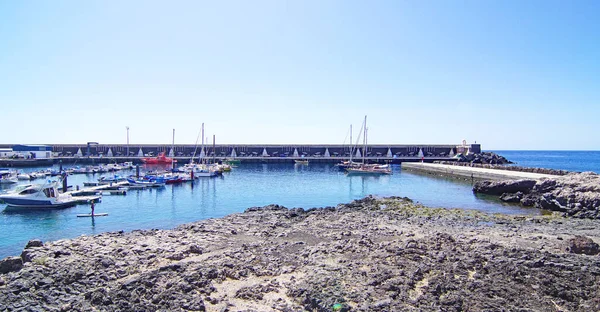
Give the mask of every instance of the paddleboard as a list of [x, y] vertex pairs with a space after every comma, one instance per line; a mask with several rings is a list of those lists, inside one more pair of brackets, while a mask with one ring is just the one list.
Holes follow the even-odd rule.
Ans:
[[78, 214], [77, 217], [95, 217], [108, 216], [108, 213], [96, 213], [92, 216], [91, 214]]

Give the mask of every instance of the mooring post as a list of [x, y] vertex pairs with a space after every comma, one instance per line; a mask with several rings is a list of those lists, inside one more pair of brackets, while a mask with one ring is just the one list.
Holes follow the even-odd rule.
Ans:
[[136, 178], [139, 178], [139, 165], [136, 165]]
[[65, 172], [61, 174], [63, 175], [63, 177], [62, 181], [62, 185], [63, 193], [66, 193], [67, 191], [67, 173]]

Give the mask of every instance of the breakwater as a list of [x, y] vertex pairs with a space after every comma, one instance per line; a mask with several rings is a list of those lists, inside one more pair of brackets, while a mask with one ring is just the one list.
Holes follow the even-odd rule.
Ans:
[[450, 165], [466, 167], [483, 168], [487, 169], [502, 170], [514, 171], [534, 173], [554, 175], [565, 175], [570, 173], [570, 171], [564, 170], [544, 168], [536, 168], [517, 166], [509, 165], [511, 166], [494, 164], [478, 163], [468, 163], [456, 161], [434, 161], [433, 163], [435, 164]]
[[555, 177], [554, 175], [519, 171], [514, 171], [498, 169], [494, 169], [482, 167], [454, 165], [455, 164], [423, 163], [418, 162], [414, 163], [402, 163], [402, 170], [420, 172], [429, 174], [443, 176], [474, 180], [494, 180], [527, 179], [538, 179]]

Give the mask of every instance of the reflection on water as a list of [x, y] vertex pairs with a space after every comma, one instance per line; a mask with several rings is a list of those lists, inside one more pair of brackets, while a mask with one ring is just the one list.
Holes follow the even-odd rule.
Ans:
[[[127, 196], [104, 196], [96, 206], [96, 212], [107, 212], [109, 216], [100, 218], [77, 218], [76, 214], [89, 213], [89, 205], [79, 205], [71, 208], [49, 211], [14, 211], [1, 204], [0, 225], [0, 257], [18, 254], [29, 239], [53, 240], [78, 236], [82, 234], [90, 235], [111, 231], [157, 228], [171, 228], [183, 223], [209, 218], [214, 218], [242, 211], [249, 207], [279, 204], [288, 207], [302, 207], [306, 208], [332, 206], [358, 199], [370, 194], [382, 196], [406, 196], [427, 206], [475, 209], [492, 212], [515, 213], [539, 213], [538, 210], [526, 209], [501, 203], [495, 198], [476, 196], [472, 193], [470, 183], [413, 174], [401, 171], [399, 166], [393, 166], [393, 176], [348, 176], [331, 165], [314, 163], [308, 165], [252, 163], [244, 164], [218, 178], [203, 178], [192, 183], [165, 186], [164, 188], [128, 191]], [[69, 185], [81, 185], [85, 181], [96, 181], [101, 175], [69, 175]], [[119, 172], [120, 175], [135, 174], [135, 169], [128, 172]]]

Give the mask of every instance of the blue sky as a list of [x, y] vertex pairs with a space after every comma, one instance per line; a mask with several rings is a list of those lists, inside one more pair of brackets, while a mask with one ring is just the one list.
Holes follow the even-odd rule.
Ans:
[[369, 143], [442, 144], [477, 141], [485, 149], [600, 149], [600, 26], [598, 1], [281, 1], [4, 1], [0, 2], [0, 106], [3, 122], [0, 143], [126, 143], [126, 126], [130, 126], [130, 143], [169, 143], [176, 128], [176, 143], [194, 143], [203, 121], [206, 125], [206, 137], [216, 135], [217, 143], [343, 143], [351, 123], [356, 136], [364, 115], [368, 115]]

